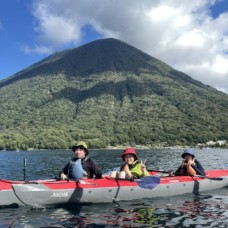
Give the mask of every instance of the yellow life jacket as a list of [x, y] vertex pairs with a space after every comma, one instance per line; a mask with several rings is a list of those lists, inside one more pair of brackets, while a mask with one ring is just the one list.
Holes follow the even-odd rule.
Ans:
[[132, 174], [134, 177], [135, 178], [141, 178], [145, 176], [149, 176], [150, 175], [147, 170], [144, 174], [141, 169], [141, 164], [137, 159], [133, 164], [129, 165], [129, 169]]

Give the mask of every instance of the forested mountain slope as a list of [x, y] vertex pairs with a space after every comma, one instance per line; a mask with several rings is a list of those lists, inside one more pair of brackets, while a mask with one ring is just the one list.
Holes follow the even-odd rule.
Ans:
[[41, 61], [0, 82], [0, 148], [67, 148], [77, 140], [86, 140], [92, 148], [105, 147], [109, 145], [133, 145], [138, 144], [151, 146], [160, 144], [167, 145], [193, 145], [211, 140], [228, 139], [228, 95], [218, 91], [213, 88], [193, 79], [189, 76], [172, 68], [166, 64], [125, 43], [115, 39], [102, 39], [87, 44], [80, 47], [56, 53]]

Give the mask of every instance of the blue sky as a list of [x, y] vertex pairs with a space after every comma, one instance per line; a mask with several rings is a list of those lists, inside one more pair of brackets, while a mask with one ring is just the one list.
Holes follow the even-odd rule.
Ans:
[[63, 0], [1, 0], [0, 5], [0, 80], [6, 78], [56, 52], [67, 48], [76, 47], [96, 39], [112, 37], [119, 39], [165, 62], [174, 68], [186, 73], [195, 79], [220, 90], [228, 93], [228, 0], [174, 0], [170, 1], [164, 0], [145, 0], [141, 1], [135, 0]]

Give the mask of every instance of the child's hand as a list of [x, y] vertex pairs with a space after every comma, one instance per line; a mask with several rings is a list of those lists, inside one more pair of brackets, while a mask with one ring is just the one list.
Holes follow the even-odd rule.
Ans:
[[145, 164], [147, 160], [143, 160], [145, 161], [141, 160], [141, 169], [144, 174], [146, 170], [146, 168]]

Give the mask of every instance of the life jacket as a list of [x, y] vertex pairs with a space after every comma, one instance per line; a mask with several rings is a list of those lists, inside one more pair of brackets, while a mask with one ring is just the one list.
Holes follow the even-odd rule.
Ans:
[[[129, 167], [130, 172], [131, 172], [135, 179], [136, 179], [140, 178], [144, 176], [148, 176], [149, 174], [147, 171], [144, 175], [141, 169], [141, 163], [137, 160], [135, 161], [130, 165], [128, 165]], [[126, 164], [124, 164], [121, 168], [122, 171], [123, 169]]]
[[89, 158], [87, 157], [83, 158], [85, 159], [72, 159], [69, 164], [69, 172], [68, 176], [71, 178], [75, 179], [79, 179], [83, 177], [88, 177], [88, 176], [87, 172], [83, 169], [83, 163]]

